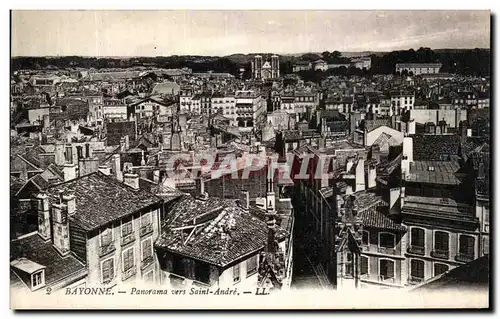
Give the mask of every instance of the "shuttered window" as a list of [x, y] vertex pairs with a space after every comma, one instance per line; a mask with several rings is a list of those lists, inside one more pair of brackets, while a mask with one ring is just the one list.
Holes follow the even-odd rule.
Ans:
[[367, 231], [363, 231], [362, 234], [362, 244], [365, 245], [369, 245], [369, 237], [370, 233]]
[[142, 242], [142, 260], [145, 260], [151, 257], [152, 255], [152, 242], [150, 237]]
[[100, 235], [101, 241], [101, 246], [108, 246], [112, 241], [112, 230], [111, 228], [107, 228], [101, 232], [101, 237]]
[[247, 276], [251, 275], [257, 271], [258, 263], [258, 255], [255, 255], [247, 260]]
[[411, 260], [411, 275], [413, 278], [424, 279], [424, 262], [420, 260]]
[[114, 276], [114, 259], [112, 258], [107, 260], [102, 263], [102, 278], [103, 282], [107, 282], [112, 280]]
[[124, 237], [132, 233], [133, 229], [132, 221], [131, 220], [127, 222], [123, 222], [121, 230], [122, 232], [122, 237]]
[[424, 239], [425, 233], [425, 232], [423, 229], [419, 228], [412, 228], [411, 231], [411, 245], [413, 246], [424, 247], [424, 243], [425, 237]]
[[133, 247], [129, 249], [128, 249], [123, 252], [123, 270], [126, 271], [133, 267], [134, 265], [134, 252]]
[[395, 237], [393, 234], [387, 233], [381, 233], [380, 236], [380, 245], [381, 247], [390, 248], [394, 248], [395, 244]]
[[380, 274], [383, 278], [384, 279], [394, 278], [394, 268], [395, 264], [394, 261], [383, 259], [385, 260], [380, 260]]
[[234, 266], [233, 267], [233, 282], [235, 283], [240, 281], [240, 265], [238, 264]]
[[475, 242], [475, 238], [471, 236], [466, 235], [462, 235], [460, 236], [459, 245], [459, 252], [466, 255], [470, 256], [474, 256], [474, 250], [475, 252], [474, 246]]
[[434, 249], [438, 250], [447, 251], [449, 250], [449, 234], [445, 232], [437, 231], [435, 232]]

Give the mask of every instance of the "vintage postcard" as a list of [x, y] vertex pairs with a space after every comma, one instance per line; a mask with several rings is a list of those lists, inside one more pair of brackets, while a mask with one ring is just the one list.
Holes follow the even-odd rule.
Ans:
[[196, 11], [12, 10], [11, 15], [10, 122], [10, 294], [12, 309], [371, 309], [490, 308], [490, 108], [491, 92], [490, 11]]

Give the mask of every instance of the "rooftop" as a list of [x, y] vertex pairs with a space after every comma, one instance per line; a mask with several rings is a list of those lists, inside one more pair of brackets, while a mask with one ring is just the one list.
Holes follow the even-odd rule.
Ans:
[[83, 277], [86, 273], [85, 265], [72, 256], [61, 257], [52, 245], [50, 241], [44, 241], [37, 233], [33, 233], [11, 242], [11, 265], [14, 267], [13, 272], [19, 271], [14, 268], [30, 273], [44, 267], [45, 269], [45, 283], [49, 286], [69, 277], [75, 276], [79, 276]]
[[[167, 221], [163, 224], [164, 230], [155, 245], [176, 253], [209, 263], [223, 267], [245, 256], [263, 249], [267, 241], [268, 233], [266, 222], [256, 217], [249, 212], [236, 205], [234, 201], [211, 197], [203, 200], [186, 195], [171, 207]], [[278, 226], [276, 235], [278, 240], [285, 238], [287, 232]]]
[[105, 175], [99, 172], [96, 172], [76, 179], [53, 186], [46, 190], [53, 200], [58, 199], [60, 192], [74, 192], [76, 199], [76, 210], [74, 214], [70, 216], [70, 220], [78, 224], [85, 230], [90, 231], [134, 213], [142, 209], [152, 205], [158, 204], [162, 199], [143, 189], [135, 190], [111, 177]]

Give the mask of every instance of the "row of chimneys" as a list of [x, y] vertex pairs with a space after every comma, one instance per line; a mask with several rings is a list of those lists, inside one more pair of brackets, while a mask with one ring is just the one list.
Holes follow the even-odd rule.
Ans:
[[61, 192], [57, 203], [53, 203], [49, 208], [49, 197], [46, 193], [42, 192], [36, 195], [32, 200], [32, 207], [37, 211], [38, 219], [38, 234], [46, 241], [52, 240], [54, 248], [63, 256], [69, 254], [70, 250], [69, 233], [69, 224], [68, 217], [75, 213], [76, 209], [76, 199], [74, 194]]

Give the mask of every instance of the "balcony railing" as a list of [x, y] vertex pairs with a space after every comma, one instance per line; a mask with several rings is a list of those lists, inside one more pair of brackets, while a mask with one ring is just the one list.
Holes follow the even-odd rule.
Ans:
[[469, 262], [475, 259], [473, 254], [464, 253], [460, 253], [460, 252], [455, 256], [455, 260], [461, 262]]
[[136, 269], [135, 265], [130, 268], [129, 269], [122, 272], [122, 281], [124, 281], [130, 278], [136, 274]]
[[417, 277], [413, 276], [410, 276], [408, 279], [408, 283], [411, 284], [415, 285], [420, 283], [424, 281], [424, 278]]
[[425, 248], [424, 246], [412, 245], [408, 245], [407, 252], [414, 254], [421, 255], [425, 255]]
[[140, 228], [140, 235], [141, 237], [153, 232], [153, 227], [152, 223], [147, 225], [146, 225]]
[[141, 270], [143, 270], [154, 262], [154, 260], [153, 256], [150, 256], [145, 259], [141, 261]]
[[382, 247], [378, 247], [377, 252], [379, 253], [393, 255], [395, 251], [395, 249], [394, 248]]
[[393, 277], [386, 278], [385, 276], [381, 275], [379, 277], [379, 281], [383, 283], [395, 283], [395, 278]]
[[129, 234], [121, 237], [121, 245], [126, 245], [134, 241], [135, 241], [135, 237], [133, 232]]
[[431, 256], [435, 258], [444, 259], [449, 259], [449, 251], [447, 250], [435, 249], [431, 252]]
[[104, 246], [100, 246], [99, 249], [99, 256], [101, 257], [109, 254], [115, 251], [115, 246], [113, 242], [110, 243]]

